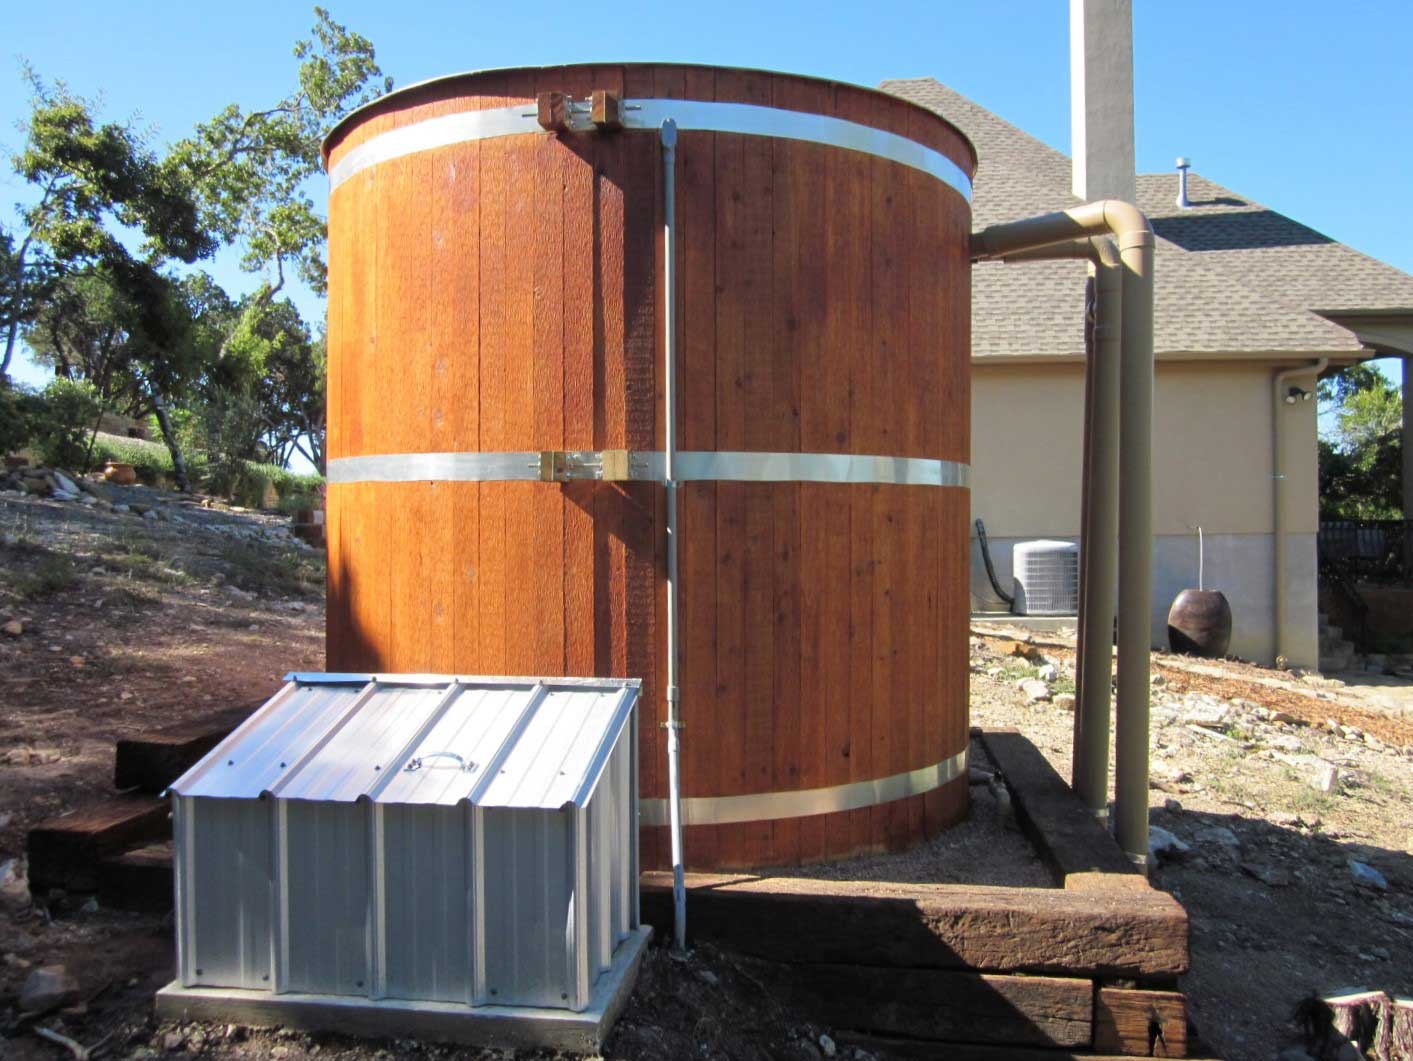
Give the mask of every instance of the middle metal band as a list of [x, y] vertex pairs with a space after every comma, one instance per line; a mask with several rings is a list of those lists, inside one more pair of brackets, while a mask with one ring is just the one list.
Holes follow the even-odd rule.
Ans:
[[[678, 481], [802, 482], [916, 485], [969, 488], [970, 484], [969, 464], [924, 458], [848, 454], [735, 451], [678, 451], [676, 468]], [[435, 481], [500, 481], [537, 480], [541, 478], [541, 455], [535, 451], [517, 452], [452, 452], [392, 454], [336, 458], [328, 461], [327, 478], [330, 484]], [[629, 459], [629, 478], [650, 481], [664, 480], [664, 455], [660, 452], [633, 452]]]
[[[964, 750], [934, 765], [881, 778], [816, 789], [710, 797], [682, 798], [682, 816], [684, 825], [715, 825], [802, 817], [860, 809], [930, 792], [966, 774], [968, 752]], [[668, 824], [665, 799], [643, 799], [639, 802], [640, 824], [647, 826], [660, 826]]]

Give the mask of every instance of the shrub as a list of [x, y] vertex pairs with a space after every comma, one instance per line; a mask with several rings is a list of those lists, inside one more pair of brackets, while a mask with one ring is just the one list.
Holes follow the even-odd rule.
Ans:
[[316, 473], [302, 474], [274, 465], [245, 461], [240, 463], [240, 471], [228, 489], [230, 497], [238, 504], [253, 508], [265, 507], [266, 494], [271, 487], [275, 495], [275, 506], [286, 512], [286, 499], [298, 497], [309, 498], [318, 494], [323, 485], [323, 477]]
[[[164, 445], [146, 440], [125, 438], [115, 435], [101, 433], [96, 436], [93, 452], [94, 467], [100, 467], [108, 460], [133, 465], [140, 481], [147, 485], [158, 485], [170, 481], [174, 473], [170, 453]], [[202, 467], [200, 455], [188, 455], [188, 466], [194, 475], [200, 475]]]
[[34, 395], [0, 382], [0, 456], [16, 452], [29, 444], [33, 439], [36, 428], [35, 417], [39, 401]]
[[77, 572], [73, 561], [67, 556], [55, 554], [44, 558], [32, 574], [23, 577], [16, 583], [16, 590], [22, 598], [32, 600], [50, 595], [70, 587], [77, 580]]
[[99, 414], [100, 407], [94, 388], [86, 382], [59, 378], [50, 382], [38, 396], [34, 425], [34, 439], [41, 458], [47, 465], [82, 472], [88, 455], [90, 433]]

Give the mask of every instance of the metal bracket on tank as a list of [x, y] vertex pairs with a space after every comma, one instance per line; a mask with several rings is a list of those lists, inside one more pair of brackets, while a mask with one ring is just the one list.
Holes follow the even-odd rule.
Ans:
[[544, 481], [592, 480], [607, 481], [620, 481], [649, 478], [651, 469], [650, 455], [623, 449], [610, 449], [601, 451], [563, 451], [555, 450], [541, 451], [539, 455], [539, 480]]

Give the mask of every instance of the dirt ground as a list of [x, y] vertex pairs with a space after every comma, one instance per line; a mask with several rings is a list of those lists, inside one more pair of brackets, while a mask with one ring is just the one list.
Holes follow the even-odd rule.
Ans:
[[[289, 541], [280, 518], [149, 499], [165, 511], [158, 519], [32, 499], [0, 499], [0, 623], [23, 620], [20, 636], [0, 635], [0, 1057], [47, 1060], [71, 1055], [33, 1032], [42, 1025], [113, 1057], [383, 1059], [503, 1056], [406, 1041], [371, 1043], [335, 1036], [205, 1025], [158, 1025], [151, 1017], [151, 993], [172, 977], [171, 918], [99, 909], [85, 896], [47, 896], [35, 907], [24, 888], [6, 884], [5, 871], [22, 874], [23, 837], [30, 825], [110, 793], [115, 739], [269, 695], [287, 670], [322, 667], [321, 557]], [[1288, 1017], [1301, 996], [1357, 985], [1413, 995], [1413, 721], [1328, 685], [1303, 685], [1259, 668], [1223, 664], [1217, 676], [1187, 670], [1186, 661], [1157, 658], [1154, 669], [1152, 821], [1190, 846], [1185, 855], [1156, 869], [1153, 882], [1182, 899], [1192, 918], [1193, 970], [1183, 981], [1204, 1038], [1232, 1061], [1268, 1060], [1293, 1041]], [[610, 1058], [819, 1058], [828, 1032], [782, 1011], [734, 957], [703, 945], [684, 963], [651, 948], [633, 999], [604, 1052]], [[976, 811], [968, 823], [900, 858], [863, 858], [807, 871], [836, 879], [971, 880], [1009, 884], [1046, 883], [1029, 845], [998, 823], [985, 787], [973, 787]], [[999, 639], [973, 639], [973, 723], [1021, 728], [1067, 776], [1073, 716], [1050, 701], [1029, 706], [1016, 681], [1036, 674], [1036, 664], [1003, 653]], [[62, 961], [80, 979], [81, 1002], [37, 1020], [19, 1018], [14, 999], [32, 968]], [[1060, 641], [1039, 648], [1058, 667], [1057, 693], [1072, 679], [1073, 651]], [[1386, 892], [1354, 884], [1348, 860], [1365, 862], [1386, 878]], [[1323, 763], [1338, 777], [1328, 793], [1311, 786]], [[1228, 717], [1214, 728], [1209, 715], [1214, 708]], [[839, 1057], [868, 1056], [841, 1045]]]
[[[1191, 918], [1192, 969], [1181, 984], [1202, 1037], [1230, 1061], [1267, 1061], [1295, 1041], [1288, 1018], [1302, 997], [1360, 987], [1413, 995], [1413, 718], [1372, 710], [1365, 700], [1343, 700], [1338, 685], [1318, 683], [1319, 696], [1306, 695], [1298, 682], [1246, 663], [1197, 666], [1226, 676], [1193, 673], [1191, 661], [1158, 654], [1153, 666], [1151, 821], [1191, 846], [1185, 856], [1159, 865], [1150, 879], [1182, 901]], [[1014, 727], [1026, 732], [1063, 776], [1069, 776], [1074, 714], [1048, 701], [1028, 705], [1014, 683], [1037, 672], [1036, 664], [1005, 653], [1011, 644], [1001, 637], [973, 638], [972, 723], [984, 727]], [[1073, 648], [1038, 634], [1039, 650], [1060, 667], [1060, 687], [1073, 672]], [[1387, 891], [1357, 886], [1347, 863], [1354, 858], [1383, 874]], [[1329, 793], [1312, 786], [1319, 764], [1334, 765], [1338, 778]], [[1213, 728], [1214, 709], [1228, 716]]]

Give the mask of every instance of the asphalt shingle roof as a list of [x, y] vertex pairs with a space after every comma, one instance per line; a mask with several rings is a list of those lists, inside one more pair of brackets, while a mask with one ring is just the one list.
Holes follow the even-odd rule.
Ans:
[[[1413, 309], [1413, 278], [1193, 173], [1189, 178], [1190, 210], [1176, 207], [1177, 174], [1139, 174], [1137, 204], [1149, 214], [1156, 232], [1155, 349], [1159, 357], [1354, 356], [1362, 347], [1352, 333], [1311, 311], [1350, 309]], [[882, 89], [933, 109], [972, 139], [980, 159], [974, 186], [973, 221], [976, 228], [1078, 204], [1070, 191], [1071, 159], [932, 78], [884, 81]], [[1010, 264], [983, 263], [973, 269], [973, 359], [1057, 359], [1083, 356], [1082, 296], [1086, 266], [1078, 261]]]

